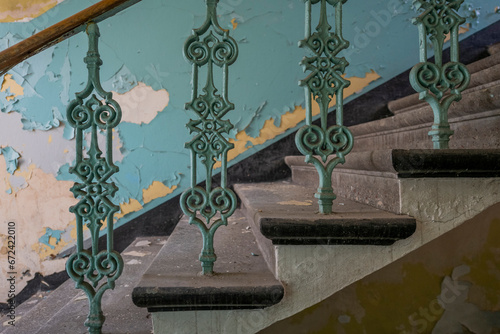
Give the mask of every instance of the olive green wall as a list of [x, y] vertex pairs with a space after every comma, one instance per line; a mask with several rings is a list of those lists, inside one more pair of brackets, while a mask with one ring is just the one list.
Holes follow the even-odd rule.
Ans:
[[489, 334], [500, 333], [500, 204], [497, 204], [457, 228], [384, 268], [349, 286], [318, 304], [279, 322], [260, 332], [260, 334], [282, 333], [297, 334], [330, 334], [395, 333], [399, 334], [422, 333], [443, 334], [466, 333]]

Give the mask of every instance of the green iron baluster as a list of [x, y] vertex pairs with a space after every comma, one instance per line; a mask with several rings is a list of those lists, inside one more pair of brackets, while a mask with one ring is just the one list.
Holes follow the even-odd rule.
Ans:
[[[113, 164], [112, 153], [112, 129], [118, 125], [121, 119], [121, 109], [117, 102], [112, 99], [112, 93], [105, 92], [100, 83], [99, 69], [102, 64], [98, 50], [98, 39], [100, 35], [97, 25], [92, 22], [87, 25], [87, 33], [89, 37], [89, 50], [84, 60], [88, 69], [88, 83], [84, 90], [76, 94], [76, 99], [70, 102], [67, 109], [67, 116], [69, 124], [76, 129], [76, 163], [69, 171], [78, 177], [81, 183], [77, 183], [70, 189], [80, 202], [69, 209], [76, 215], [77, 239], [77, 245], [76, 252], [67, 260], [66, 269], [69, 275], [76, 283], [76, 288], [84, 290], [89, 300], [90, 309], [86, 324], [90, 333], [101, 333], [101, 329], [105, 319], [101, 307], [101, 302], [104, 292], [109, 289], [114, 289], [116, 279], [121, 275], [123, 268], [123, 261], [119, 253], [113, 250], [113, 215], [120, 209], [110, 201], [118, 189], [113, 182], [109, 181], [111, 176], [118, 171], [118, 167]], [[98, 253], [98, 245], [99, 233], [105, 219], [107, 223], [107, 249]], [[91, 251], [83, 249], [83, 227], [85, 223], [91, 233], [92, 245]], [[105, 133], [107, 143], [105, 158], [99, 147], [98, 142], [98, 135], [101, 131]], [[89, 130], [91, 134], [90, 146], [87, 151], [87, 157], [84, 157], [84, 134]], [[102, 278], [106, 278], [106, 282], [99, 285]], [[93, 94], [94, 90], [100, 98]]]
[[[217, 6], [218, 0], [206, 0], [207, 10], [206, 20], [200, 28], [193, 30], [193, 34], [186, 40], [184, 47], [184, 56], [193, 67], [193, 86], [191, 102], [186, 104], [186, 108], [195, 112], [199, 119], [190, 121], [187, 125], [191, 133], [195, 133], [195, 137], [189, 142], [185, 146], [191, 150], [191, 188], [182, 194], [180, 202], [184, 213], [190, 217], [189, 223], [197, 225], [203, 235], [203, 249], [200, 255], [203, 274], [213, 274], [213, 267], [216, 260], [213, 244], [214, 233], [222, 225], [227, 225], [227, 219], [235, 212], [237, 200], [233, 191], [227, 187], [227, 152], [235, 146], [224, 138], [223, 134], [228, 134], [233, 127], [229, 120], [221, 120], [229, 111], [234, 109], [234, 105], [228, 101], [228, 67], [234, 63], [238, 54], [238, 48], [235, 40], [229, 36], [229, 31], [221, 28], [217, 19]], [[205, 189], [197, 185], [197, 167], [198, 157], [204, 165], [207, 177]], [[221, 186], [213, 189], [211, 180], [214, 166], [217, 160], [221, 160]], [[222, 68], [223, 76], [223, 90], [220, 96], [214, 82], [214, 65]], [[203, 89], [204, 94], [198, 94], [199, 70], [203, 66], [207, 66], [207, 80]], [[198, 212], [205, 220], [200, 219]]]
[[[425, 11], [412, 21], [418, 25], [420, 45], [420, 63], [413, 68], [410, 74], [410, 81], [413, 88], [420, 93], [420, 99], [428, 102], [432, 107], [434, 114], [434, 123], [429, 134], [432, 138], [434, 149], [444, 149], [448, 148], [450, 137], [453, 133], [448, 122], [448, 110], [452, 102], [462, 100], [461, 92], [466, 89], [470, 81], [470, 74], [466, 67], [459, 62], [459, 45], [458, 41], [459, 27], [466, 20], [459, 16], [457, 12], [464, 0], [414, 0], [414, 4], [417, 9]], [[448, 34], [450, 34], [451, 44], [450, 51], [451, 61], [443, 65], [442, 63], [443, 45]], [[432, 43], [435, 54], [435, 63], [427, 62], [427, 36]]]
[[[348, 64], [345, 58], [337, 57], [338, 53], [349, 46], [349, 42], [342, 37], [342, 5], [348, 0], [306, 0], [306, 30], [305, 39], [299, 42], [300, 47], [308, 48], [314, 55], [305, 58], [300, 62], [305, 71], [312, 72], [299, 84], [305, 88], [306, 108], [306, 125], [298, 131], [295, 140], [297, 146], [300, 152], [306, 156], [305, 161], [314, 165], [319, 173], [319, 187], [315, 196], [318, 200], [320, 213], [327, 214], [332, 212], [332, 204], [336, 196], [333, 192], [331, 178], [333, 170], [337, 164], [345, 162], [345, 155], [349, 153], [353, 146], [353, 136], [347, 127], [343, 126], [343, 90], [350, 85], [350, 82], [342, 77]], [[321, 4], [320, 20], [315, 32], [311, 35], [311, 18], [312, 4]], [[328, 127], [327, 120], [328, 109], [334, 95], [336, 96], [336, 125]], [[312, 107], [312, 97], [318, 103], [320, 111], [321, 126], [312, 125], [313, 112]], [[332, 33], [327, 17], [327, 3], [335, 7], [335, 31]], [[334, 158], [327, 162], [329, 156], [336, 154]], [[313, 156], [318, 155], [320, 159]]]

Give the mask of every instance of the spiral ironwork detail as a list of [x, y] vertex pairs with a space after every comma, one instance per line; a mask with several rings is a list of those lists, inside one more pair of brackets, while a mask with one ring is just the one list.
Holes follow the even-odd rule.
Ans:
[[[313, 55], [304, 58], [301, 62], [304, 71], [310, 72], [308, 76], [298, 84], [305, 88], [306, 104], [306, 125], [297, 132], [295, 140], [299, 151], [306, 156], [306, 162], [314, 164], [318, 172], [320, 184], [317, 195], [320, 213], [328, 214], [332, 212], [332, 202], [335, 198], [331, 184], [331, 175], [336, 165], [345, 162], [345, 157], [351, 150], [353, 146], [353, 137], [350, 131], [343, 124], [343, 90], [351, 84], [342, 76], [349, 62], [343, 57], [338, 57], [339, 53], [350, 45], [342, 36], [342, 7], [346, 0], [306, 0], [306, 38], [299, 42], [299, 46], [308, 49]], [[320, 3], [320, 20], [315, 32], [311, 34], [312, 5]], [[336, 124], [328, 127], [327, 120], [328, 110], [335, 96], [336, 110]], [[320, 110], [321, 126], [312, 125], [312, 98], [318, 105]], [[327, 14], [327, 5], [333, 6], [335, 11], [335, 30], [333, 31], [328, 21]]]
[[[459, 45], [458, 40], [459, 26], [466, 21], [457, 13], [464, 0], [414, 0], [414, 6], [423, 13], [412, 21], [418, 26], [420, 43], [420, 63], [414, 66], [410, 74], [410, 81], [413, 88], [420, 93], [420, 99], [427, 101], [432, 107], [434, 115], [434, 123], [429, 134], [432, 138], [434, 149], [440, 149], [448, 148], [450, 138], [453, 134], [448, 121], [448, 111], [451, 104], [455, 101], [460, 101], [462, 97], [461, 93], [468, 87], [470, 80], [470, 74], [466, 67], [459, 60]], [[445, 41], [449, 36], [450, 42], [450, 62], [443, 64], [443, 49]], [[427, 44], [428, 40], [432, 43], [435, 59], [434, 63], [428, 61]]]
[[[223, 225], [227, 225], [227, 220], [235, 211], [237, 202], [236, 195], [227, 185], [227, 152], [234, 147], [225, 137], [233, 127], [230, 121], [222, 119], [228, 112], [234, 109], [234, 105], [228, 100], [228, 68], [236, 61], [238, 54], [237, 42], [229, 35], [229, 31], [219, 25], [217, 17], [217, 8], [218, 0], [206, 0], [207, 11], [206, 20], [200, 28], [193, 30], [193, 34], [187, 39], [184, 45], [184, 55], [186, 59], [193, 67], [192, 81], [193, 85], [191, 102], [186, 104], [186, 109], [190, 110], [196, 114], [197, 119], [188, 121], [187, 127], [194, 136], [192, 140], [185, 145], [191, 152], [191, 187], [182, 194], [180, 201], [183, 212], [190, 218], [189, 223], [198, 226], [203, 237], [203, 247], [200, 257], [203, 274], [212, 275], [216, 257], [213, 245], [213, 237], [216, 230]], [[220, 161], [221, 165], [221, 186], [216, 188], [212, 189], [212, 177], [215, 164]], [[199, 161], [204, 166], [206, 177], [206, 187], [197, 186], [197, 169]], [[214, 66], [222, 68], [222, 92], [219, 94], [214, 82]], [[206, 82], [202, 89], [202, 93], [199, 92], [199, 71], [203, 66], [207, 71]]]
[[[113, 216], [120, 208], [111, 201], [118, 189], [114, 183], [110, 181], [111, 176], [118, 171], [118, 167], [113, 164], [112, 149], [112, 131], [119, 123], [121, 119], [121, 109], [118, 103], [112, 99], [112, 93], [106, 92], [101, 86], [99, 73], [102, 62], [98, 50], [99, 28], [92, 22], [87, 25], [87, 32], [89, 40], [89, 49], [84, 61], [87, 65], [88, 71], [88, 81], [84, 90], [76, 94], [76, 98], [70, 102], [67, 108], [67, 115], [68, 123], [75, 129], [76, 137], [76, 158], [75, 165], [69, 169], [80, 181], [75, 183], [71, 190], [79, 202], [69, 209], [76, 215], [77, 241], [76, 252], [70, 256], [66, 264], [67, 273], [76, 283], [76, 288], [81, 289], [85, 292], [89, 300], [90, 308], [86, 323], [89, 333], [100, 333], [105, 319], [101, 306], [102, 297], [105, 291], [114, 288], [116, 279], [122, 274], [124, 264], [120, 254], [113, 250]], [[106, 249], [99, 252], [98, 245], [99, 234], [105, 220], [107, 224], [107, 244]], [[83, 249], [83, 225], [89, 227], [92, 243], [91, 251]], [[98, 137], [103, 131], [106, 141], [105, 156], [99, 147]], [[85, 150], [84, 133], [90, 133], [90, 142], [89, 149]], [[102, 279], [107, 280], [101, 284]]]

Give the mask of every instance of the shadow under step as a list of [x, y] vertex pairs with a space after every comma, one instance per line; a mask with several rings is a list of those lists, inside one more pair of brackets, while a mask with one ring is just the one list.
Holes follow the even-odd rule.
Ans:
[[197, 227], [188, 224], [188, 219], [185, 215], [180, 221], [165, 245], [135, 288], [132, 297], [135, 304], [140, 307], [147, 307], [150, 312], [205, 310], [254, 309], [263, 308], [276, 304], [283, 298], [284, 289], [280, 282], [276, 280], [260, 253], [255, 239], [244, 217], [238, 209], [228, 221], [228, 226], [221, 226], [215, 234], [214, 247], [217, 257], [214, 267], [215, 274], [211, 276], [201, 275], [201, 264], [198, 259], [202, 244], [201, 234]]
[[[426, 182], [429, 189], [435, 185], [432, 179], [441, 178], [447, 179], [466, 178], [472, 179], [479, 178], [495, 178], [500, 176], [500, 149], [475, 149], [419, 150], [387, 149], [374, 151], [352, 152], [346, 158], [346, 163], [337, 166], [332, 175], [332, 183], [334, 191], [337, 195], [393, 212], [398, 213], [404, 212], [401, 208], [404, 200], [402, 197], [415, 191], [414, 182]], [[295, 184], [306, 185], [315, 189], [318, 185], [318, 176], [314, 166], [304, 163], [304, 156], [288, 156], [285, 160], [292, 171], [292, 179]]]

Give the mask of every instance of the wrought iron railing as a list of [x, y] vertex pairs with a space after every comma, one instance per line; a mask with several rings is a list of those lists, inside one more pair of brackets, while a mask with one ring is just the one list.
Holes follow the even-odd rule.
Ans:
[[[299, 84], [305, 88], [306, 114], [306, 125], [297, 132], [295, 141], [300, 152], [306, 156], [305, 161], [314, 165], [319, 173], [319, 187], [315, 196], [318, 200], [320, 213], [327, 214], [332, 212], [332, 204], [336, 196], [333, 191], [331, 178], [333, 170], [338, 164], [345, 162], [345, 155], [351, 151], [354, 142], [353, 137], [348, 128], [343, 125], [343, 90], [351, 84], [342, 75], [348, 65], [347, 59], [336, 56], [343, 50], [349, 47], [349, 43], [342, 37], [342, 6], [348, 0], [306, 0], [306, 28], [305, 39], [299, 43], [300, 47], [307, 48], [313, 55], [304, 58], [301, 63], [305, 71], [312, 72]], [[320, 3], [320, 20], [315, 32], [311, 32], [312, 5]], [[329, 127], [327, 122], [328, 110], [335, 95], [336, 101], [336, 124]], [[313, 117], [312, 98], [319, 105], [321, 126], [317, 126], [312, 123]], [[335, 27], [334, 32], [328, 22], [327, 13], [327, 5], [333, 6], [335, 13]], [[336, 154], [332, 160], [328, 158]]]
[[[192, 101], [186, 104], [186, 108], [194, 112], [199, 119], [189, 121], [187, 125], [191, 133], [195, 133], [194, 138], [185, 147], [191, 150], [191, 188], [185, 191], [181, 197], [181, 208], [189, 218], [189, 223], [198, 226], [203, 236], [203, 247], [200, 257], [203, 274], [213, 274], [213, 268], [216, 257], [213, 245], [214, 234], [219, 227], [227, 224], [227, 219], [234, 213], [237, 203], [236, 195], [227, 185], [227, 152], [235, 146], [229, 143], [225, 137], [233, 127], [230, 121], [222, 119], [228, 112], [234, 109], [234, 105], [228, 101], [228, 67], [234, 63], [238, 55], [238, 49], [236, 41], [229, 35], [229, 31], [220, 27], [217, 17], [217, 4], [220, 0], [206, 0], [207, 11], [206, 20], [200, 28], [195, 29], [184, 45], [184, 56], [193, 67], [192, 78]], [[215, 164], [217, 160], [221, 161], [221, 186], [212, 189], [212, 177]], [[197, 186], [197, 175], [198, 157], [206, 172], [206, 183], [205, 188]], [[214, 65], [222, 69], [222, 91], [219, 95], [214, 82]], [[205, 66], [207, 70], [206, 82], [203, 88], [203, 95], [199, 91], [199, 69]]]
[[[69, 210], [76, 215], [77, 241], [76, 252], [71, 255], [66, 264], [66, 268], [69, 275], [76, 283], [76, 288], [84, 290], [89, 300], [90, 306], [89, 315], [85, 324], [88, 328], [90, 333], [100, 334], [105, 319], [101, 307], [101, 303], [104, 292], [109, 289], [114, 289], [116, 279], [121, 275], [124, 265], [120, 254], [113, 249], [113, 216], [120, 208], [111, 201], [118, 189], [114, 183], [110, 181], [111, 176], [118, 171], [118, 167], [113, 164], [112, 149], [112, 131], [119, 123], [121, 119], [121, 109], [117, 102], [112, 99], [112, 93], [107, 92], [102, 88], [100, 80], [100, 67], [103, 63], [100, 57], [98, 49], [99, 30], [96, 23], [92, 22], [87, 25], [87, 32], [89, 40], [89, 50], [84, 60], [88, 69], [88, 81], [84, 90], [76, 94], [76, 99], [70, 102], [67, 109], [67, 118], [69, 123], [76, 131], [76, 158], [75, 165], [69, 169], [80, 180], [70, 189], [79, 202]], [[107, 225], [107, 246], [105, 250], [99, 251], [98, 246], [99, 234], [105, 221]], [[92, 245], [90, 250], [83, 249], [83, 228], [85, 224], [90, 231]], [[100, 130], [104, 131], [106, 145], [104, 157], [99, 145], [98, 138]], [[84, 135], [85, 131], [90, 131], [90, 145], [84, 145]], [[84, 147], [89, 147], [85, 158]], [[105, 283], [99, 284], [105, 278]]]
[[[414, 4], [417, 9], [424, 12], [414, 20], [414, 24], [418, 25], [420, 45], [420, 63], [413, 68], [410, 74], [410, 81], [414, 89], [420, 93], [420, 99], [427, 101], [433, 109], [434, 115], [434, 123], [430, 132], [435, 149], [448, 149], [450, 138], [453, 134], [448, 121], [448, 110], [452, 102], [462, 100], [461, 92], [467, 88], [470, 81], [470, 74], [466, 67], [459, 62], [459, 26], [465, 23], [465, 19], [459, 16], [458, 11], [464, 0], [414, 0]], [[445, 40], [450, 37], [450, 62], [443, 64], [443, 51]], [[434, 51], [434, 63], [428, 61], [428, 39], [432, 44]]]
[[[102, 62], [98, 50], [99, 31], [96, 23], [141, 0], [104, 0], [86, 10], [45, 30], [34, 36], [0, 53], [0, 75], [23, 60], [75, 33], [86, 29], [89, 39], [89, 50], [84, 60], [88, 69], [88, 84], [67, 107], [68, 123], [76, 129], [76, 159], [71, 171], [79, 180], [71, 190], [79, 202], [70, 209], [76, 216], [77, 236], [76, 252], [67, 261], [68, 274], [87, 295], [91, 309], [86, 324], [90, 333], [100, 333], [104, 320], [101, 304], [103, 293], [114, 286], [123, 269], [122, 257], [113, 249], [113, 215], [120, 209], [111, 200], [118, 189], [110, 179], [119, 169], [113, 164], [112, 149], [112, 130], [120, 123], [121, 108], [101, 86], [99, 73]], [[203, 274], [213, 274], [216, 257], [213, 245], [214, 234], [219, 227], [227, 224], [227, 220], [236, 209], [236, 196], [227, 184], [228, 151], [234, 146], [226, 139], [233, 126], [229, 120], [222, 119], [235, 107], [228, 99], [228, 83], [229, 67], [235, 62], [238, 55], [237, 42], [218, 24], [217, 11], [218, 0], [206, 0], [206, 20], [184, 43], [184, 56], [192, 66], [192, 100], [185, 106], [197, 116], [186, 125], [194, 137], [185, 145], [191, 152], [191, 187], [181, 195], [181, 206], [184, 212], [203, 234], [203, 247], [200, 257]], [[306, 125], [297, 131], [296, 140], [297, 147], [305, 156], [306, 162], [313, 164], [319, 173], [320, 185], [316, 194], [321, 214], [332, 213], [332, 202], [335, 198], [331, 178], [333, 170], [353, 148], [353, 135], [343, 123], [343, 90], [351, 84], [343, 76], [349, 62], [338, 54], [350, 45], [342, 36], [342, 9], [347, 0], [305, 0], [306, 10], [305, 38], [298, 44], [312, 53], [300, 62], [309, 75], [299, 83], [305, 90], [306, 112]], [[448, 123], [447, 112], [451, 102], [460, 100], [462, 92], [467, 86], [471, 77], [464, 65], [459, 62], [458, 28], [464, 21], [456, 12], [464, 0], [415, 0], [418, 9], [425, 10], [415, 21], [420, 31], [420, 63], [411, 71], [411, 84], [433, 108], [435, 121], [430, 134], [433, 138], [435, 148], [447, 148], [452, 132]], [[442, 65], [443, 44], [448, 33], [451, 39], [451, 62]], [[221, 162], [221, 185], [214, 188], [211, 183], [216, 162]], [[106, 250], [98, 251], [99, 233], [106, 222], [107, 245]], [[83, 249], [83, 228], [85, 224], [91, 232], [92, 246], [90, 250]], [[320, 14], [316, 32], [311, 32], [313, 5], [318, 5]], [[432, 42], [435, 53], [435, 63], [427, 62], [427, 37]], [[206, 176], [205, 188], [198, 185], [197, 171], [200, 161]], [[313, 100], [318, 104], [320, 112], [320, 126], [313, 125]], [[336, 125], [327, 126], [328, 109], [335, 104]], [[327, 13], [330, 5], [334, 9], [335, 27], [330, 26]], [[217, 69], [220, 67], [222, 86], [220, 94], [215, 83]], [[106, 141], [105, 154], [99, 146], [98, 137], [103, 131]], [[206, 73], [206, 81], [200, 93], [200, 71]], [[89, 150], [84, 150], [84, 135], [90, 133]]]

